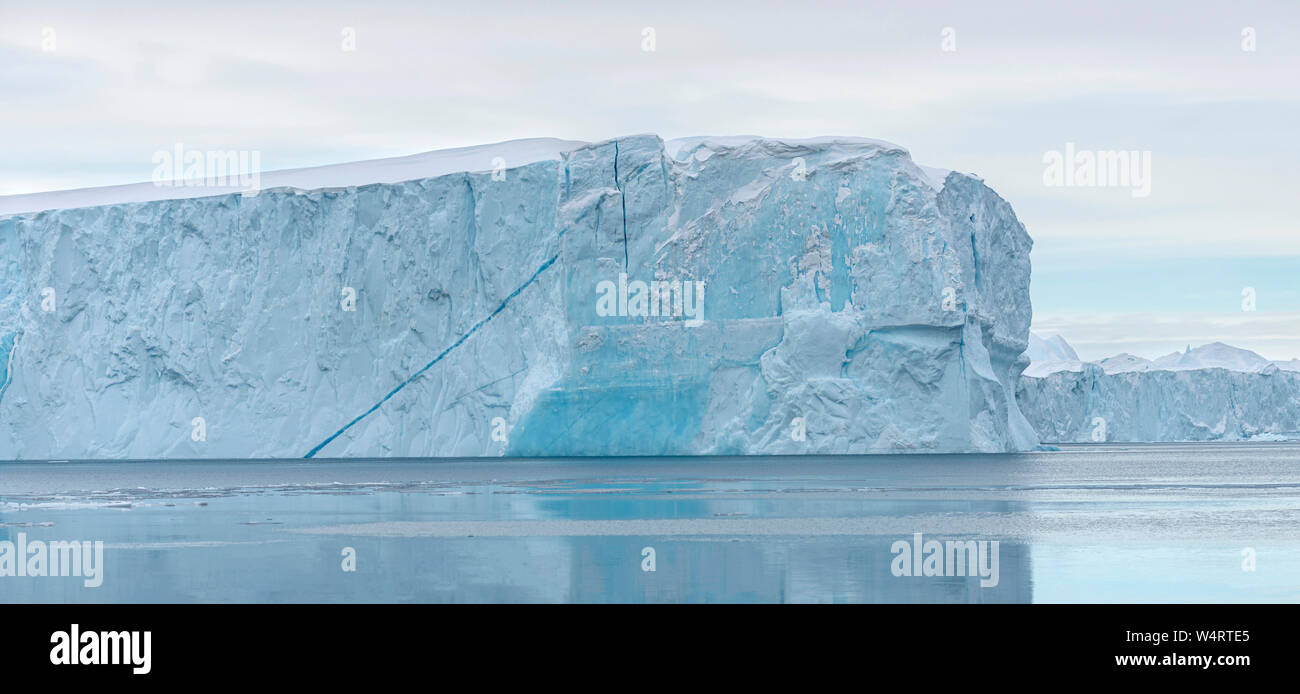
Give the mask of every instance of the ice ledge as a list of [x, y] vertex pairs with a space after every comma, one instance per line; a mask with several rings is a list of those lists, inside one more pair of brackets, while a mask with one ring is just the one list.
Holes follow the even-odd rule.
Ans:
[[[457, 173], [491, 171], [502, 161], [507, 169], [544, 161], [558, 161], [574, 150], [606, 143], [552, 138], [528, 138], [474, 146], [430, 151], [412, 155], [261, 173], [256, 191], [282, 190], [305, 191], [377, 184], [391, 184]], [[49, 210], [95, 207], [116, 204], [197, 198], [250, 192], [239, 186], [197, 185], [156, 185], [150, 182], [0, 196], [0, 217], [36, 213]], [[777, 138], [752, 135], [683, 137], [663, 141], [664, 150], [669, 159], [680, 160], [689, 153], [723, 151], [751, 145], [770, 153], [776, 150], [816, 152], [838, 147], [856, 151], [871, 150], [900, 153], [911, 159], [907, 148], [883, 140], [852, 136], [825, 136], [809, 138]], [[940, 191], [950, 170], [919, 165], [924, 180]], [[620, 140], [646, 135], [658, 137], [649, 133], [616, 138]]]
[[[375, 184], [391, 184], [464, 172], [490, 171], [498, 165], [494, 161], [500, 159], [508, 169], [542, 161], [558, 161], [568, 152], [587, 146], [588, 142], [547, 138], [530, 138], [476, 146], [439, 150], [404, 156], [261, 173], [257, 190], [287, 189], [304, 191]], [[240, 186], [164, 185], [144, 182], [121, 185], [5, 196], [0, 196], [0, 217], [58, 209], [71, 209], [117, 204], [206, 197], [247, 192]]]

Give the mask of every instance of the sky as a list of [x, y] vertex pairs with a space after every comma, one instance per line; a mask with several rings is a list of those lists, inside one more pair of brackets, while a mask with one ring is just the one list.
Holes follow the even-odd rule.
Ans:
[[[1086, 360], [1126, 351], [1147, 358], [1212, 341], [1228, 342], [1274, 359], [1300, 358], [1300, 136], [1300, 4], [1292, 0], [1223, 1], [955, 2], [497, 2], [74, 2], [0, 2], [0, 195], [148, 181], [155, 152], [174, 149], [257, 151], [264, 171], [386, 157], [528, 137], [595, 141], [647, 131], [664, 136], [755, 134], [777, 137], [855, 135], [897, 142], [922, 164], [975, 173], [1009, 202], [1034, 239], [1032, 294], [1035, 333], [1063, 335]], [[1146, 185], [1054, 185], [1049, 162], [1068, 150], [1089, 155], [1132, 156]]]

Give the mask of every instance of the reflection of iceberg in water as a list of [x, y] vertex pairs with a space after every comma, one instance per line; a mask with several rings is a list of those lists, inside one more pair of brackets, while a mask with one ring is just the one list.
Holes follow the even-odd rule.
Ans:
[[[742, 495], [710, 501], [691, 494], [703, 485], [685, 484], [661, 491], [673, 494], [671, 510], [678, 518], [715, 519], [765, 519], [747, 527], [768, 534], [758, 535], [645, 536], [568, 538], [573, 560], [566, 601], [646, 602], [1031, 602], [1030, 551], [1027, 543], [999, 539], [999, 582], [983, 589], [977, 576], [895, 576], [890, 572], [891, 546], [897, 539], [911, 540], [912, 534], [855, 534], [874, 517], [893, 520], [934, 510], [935, 503], [856, 498], [852, 503], [852, 516], [843, 518], [797, 517], [784, 521], [769, 517], [782, 505], [778, 513], [825, 513], [817, 504], [787, 507], [770, 498]], [[568, 500], [546, 500], [542, 508], [563, 518], [574, 511]], [[980, 511], [1003, 514], [1018, 509], [1018, 503], [988, 502], [977, 505]], [[641, 551], [645, 546], [655, 549], [655, 572], [641, 571]], [[971, 540], [1000, 538], [945, 535], [929, 539]], [[736, 490], [755, 487], [754, 480], [737, 480]], [[624, 514], [647, 514], [647, 508], [625, 507]], [[803, 526], [822, 534], [802, 536], [797, 534]], [[713, 479], [708, 487], [727, 487]]]
[[[98, 590], [83, 590], [75, 578], [5, 583], [4, 602], [980, 602], [1030, 602], [1029, 547], [1018, 542], [1000, 541], [998, 586], [981, 589], [978, 577], [896, 577], [890, 573], [890, 545], [905, 534], [871, 534], [871, 527], [921, 511], [917, 503], [871, 501], [873, 515], [772, 517], [773, 500], [728, 498], [704, 501], [686, 484], [650, 484], [663, 493], [643, 498], [621, 484], [620, 491], [560, 483], [522, 493], [499, 484], [488, 490], [365, 491], [348, 488], [210, 497], [204, 501], [133, 499], [129, 508], [68, 508], [42, 514], [57, 520], [52, 526], [22, 527], [33, 538], [97, 537], [107, 542], [105, 582]], [[340, 571], [340, 549], [355, 549], [358, 571]], [[784, 511], [821, 511], [805, 501], [780, 500]], [[655, 550], [655, 572], [642, 571], [644, 547]], [[295, 527], [296, 523], [349, 520], [338, 526]], [[3, 521], [32, 520], [31, 510], [5, 516]], [[980, 511], [1009, 511], [1014, 504], [999, 503]], [[0, 539], [17, 531], [5, 526]]]
[[[601, 538], [596, 542], [573, 542], [570, 548], [575, 559], [566, 600], [609, 602], [735, 602], [1000, 603], [1032, 601], [1030, 550], [1026, 543], [1002, 541], [1000, 545], [1000, 580], [997, 585], [981, 589], [979, 576], [895, 577], [890, 571], [892, 537], [860, 536], [836, 536], [807, 538], [738, 538], [713, 540], [638, 538]], [[636, 544], [642, 542], [656, 550], [656, 572], [641, 572]]]
[[[804, 458], [776, 463], [742, 459], [307, 464], [292, 466], [242, 462], [175, 464], [4, 464], [0, 473], [0, 539], [104, 541], [104, 584], [91, 590], [78, 578], [0, 578], [0, 602], [1005, 602], [1297, 600], [1293, 577], [1300, 571], [1300, 528], [1295, 445], [1221, 444], [1211, 446], [1088, 447], [1020, 456], [918, 456], [839, 460]], [[912, 540], [919, 531], [927, 541], [999, 541], [998, 585], [982, 589], [979, 576], [894, 576], [892, 543]], [[1250, 537], [1269, 571], [1241, 570], [1241, 537]], [[356, 572], [341, 570], [343, 548], [355, 550]], [[655, 572], [642, 570], [645, 547], [655, 549]]]

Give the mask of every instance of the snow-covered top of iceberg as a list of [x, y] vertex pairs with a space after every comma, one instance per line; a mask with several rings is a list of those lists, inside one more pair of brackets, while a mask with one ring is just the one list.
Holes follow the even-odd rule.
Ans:
[[[706, 159], [715, 152], [747, 146], [761, 147], [769, 151], [779, 150], [782, 154], [797, 156], [799, 150], [820, 151], [837, 148], [859, 153], [864, 149], [876, 148], [882, 151], [899, 152], [911, 157], [908, 148], [884, 140], [854, 136], [823, 136], [808, 138], [777, 138], [754, 135], [735, 135], [731, 136], [695, 136], [670, 139], [665, 141], [665, 151], [668, 156], [679, 161], [691, 156], [701, 160]], [[916, 164], [925, 175], [925, 179], [936, 191], [942, 189], [945, 179], [952, 170]]]
[[[530, 138], [476, 146], [438, 150], [405, 156], [259, 173], [258, 190], [283, 188], [310, 190], [399, 182], [440, 176], [453, 173], [487, 171], [494, 169], [498, 158], [511, 168], [548, 160], [560, 160], [565, 153], [590, 144], [586, 142], [549, 138]], [[0, 216], [28, 213], [54, 209], [70, 209], [114, 204], [201, 197], [245, 192], [240, 186], [181, 185], [141, 183], [17, 195], [0, 196]]]
[[1290, 371], [1300, 371], [1300, 359], [1285, 361], [1271, 361], [1252, 351], [1217, 342], [1207, 344], [1168, 354], [1153, 360], [1126, 353], [1115, 355], [1096, 362], [1083, 362], [1059, 334], [1046, 340], [1031, 332], [1027, 354], [1032, 364], [1025, 370], [1024, 375], [1039, 378], [1060, 371], [1080, 372], [1086, 363], [1093, 363], [1101, 367], [1105, 373], [1112, 374], [1145, 371], [1185, 371], [1216, 368], [1245, 373], [1259, 373], [1273, 368]]
[[[1250, 350], [1234, 347], [1220, 342], [1216, 342], [1193, 348], [1189, 346], [1184, 352], [1174, 352], [1150, 361], [1130, 354], [1123, 354], [1108, 358], [1099, 362], [1107, 373], [1117, 373], [1154, 370], [1179, 371], [1219, 368], [1231, 371], [1251, 373], [1260, 372], [1275, 366], [1273, 362]], [[1280, 362], [1276, 365], [1279, 369], [1288, 362]]]
[[[257, 190], [287, 189], [312, 190], [409, 181], [462, 172], [480, 172], [492, 170], [502, 161], [509, 169], [541, 161], [561, 160], [566, 153], [594, 144], [584, 141], [549, 138], [529, 138], [475, 146], [438, 150], [405, 156], [258, 173]], [[202, 185], [139, 183], [5, 196], [0, 196], [0, 217], [58, 209], [71, 209], [115, 204], [202, 197], [247, 192], [247, 188], [236, 185]], [[673, 160], [689, 155], [704, 159], [714, 151], [752, 145], [772, 150], [783, 150], [796, 157], [800, 148], [811, 152], [844, 147], [846, 154], [860, 154], [865, 147], [911, 155], [906, 148], [883, 140], [850, 136], [828, 136], [809, 138], [775, 138], [750, 135], [676, 138], [664, 141], [665, 151]], [[937, 192], [951, 170], [917, 165]]]
[[1129, 353], [1121, 353], [1102, 360], [1098, 363], [1106, 373], [1123, 373], [1127, 372], [1152, 370], [1152, 361]]
[[794, 148], [824, 149], [829, 146], [838, 145], [852, 145], [858, 148], [865, 146], [908, 153], [907, 149], [897, 144], [882, 140], [855, 136], [824, 136], [809, 138], [775, 138], [756, 135], [737, 135], [733, 136], [693, 136], [665, 140], [665, 151], [671, 158], [680, 159], [683, 152], [704, 146], [710, 149], [729, 149], [753, 143], [757, 143]]
[[1267, 368], [1273, 363], [1253, 351], [1234, 347], [1220, 342], [1216, 342], [1194, 348], [1189, 347], [1183, 353], [1175, 352], [1158, 358], [1152, 362], [1153, 368], [1171, 370], [1186, 370], [1208, 368], [1222, 368], [1234, 371], [1257, 372]]

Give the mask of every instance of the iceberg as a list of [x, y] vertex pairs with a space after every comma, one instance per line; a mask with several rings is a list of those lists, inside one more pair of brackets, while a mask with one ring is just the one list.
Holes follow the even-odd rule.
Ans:
[[975, 176], [918, 166], [898, 145], [860, 138], [770, 139], [755, 136], [669, 140], [641, 134], [598, 143], [532, 140], [336, 167], [264, 174], [259, 191], [178, 192], [149, 185], [0, 198], [0, 459], [445, 456], [589, 456], [1020, 451], [1038, 443], [1014, 396], [1028, 359], [1030, 238], [1008, 204]]
[[1300, 373], [1286, 368], [1288, 362], [1272, 362], [1251, 351], [1216, 342], [1151, 360], [1125, 353], [1094, 362], [1067, 361], [1052, 359], [1032, 363], [1022, 377], [1016, 398], [1043, 443], [1087, 442], [1141, 442], [1287, 440], [1300, 438]]
[[1036, 334], [1031, 332], [1026, 353], [1031, 362], [1066, 361], [1079, 361], [1079, 357], [1072, 347], [1060, 334], [1045, 339]]
[[1079, 371], [1082, 367], [1082, 363], [1077, 354], [1064, 338], [1058, 334], [1046, 339], [1031, 332], [1025, 355], [1031, 362], [1022, 375], [1038, 377], [1061, 370]]

